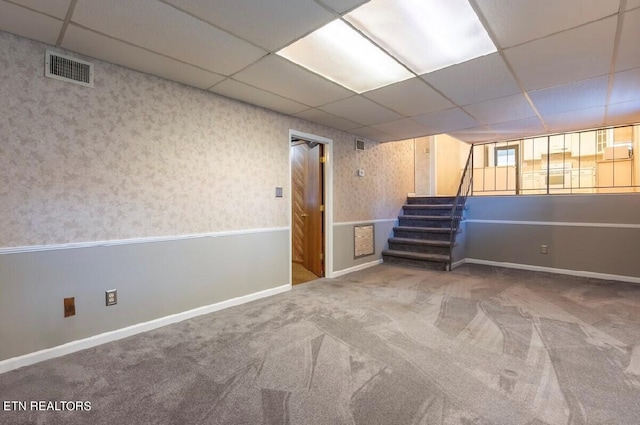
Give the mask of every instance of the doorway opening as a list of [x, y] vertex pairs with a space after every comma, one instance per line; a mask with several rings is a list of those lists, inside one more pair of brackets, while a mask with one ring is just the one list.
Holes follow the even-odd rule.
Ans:
[[328, 256], [328, 243], [330, 234], [329, 217], [330, 194], [329, 183], [330, 172], [329, 161], [332, 141], [315, 136], [290, 131], [290, 176], [291, 189], [290, 206], [291, 250], [291, 283], [296, 284], [306, 282], [330, 275]]

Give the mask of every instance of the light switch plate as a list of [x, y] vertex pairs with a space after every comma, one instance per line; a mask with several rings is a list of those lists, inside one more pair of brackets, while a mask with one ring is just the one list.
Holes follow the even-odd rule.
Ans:
[[365, 170], [363, 169], [358, 169], [357, 173], [359, 177], [364, 177], [365, 175]]
[[282, 198], [283, 196], [283, 188], [281, 187], [276, 187], [275, 196], [279, 198]]

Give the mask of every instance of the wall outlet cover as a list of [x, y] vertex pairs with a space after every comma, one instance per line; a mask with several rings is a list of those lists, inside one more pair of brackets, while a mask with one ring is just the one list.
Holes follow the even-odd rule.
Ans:
[[117, 304], [117, 289], [114, 289], [106, 291], [105, 295], [106, 301], [106, 306], [112, 306]]
[[76, 314], [75, 307], [75, 297], [72, 297], [68, 298], [64, 298], [64, 318], [68, 317], [73, 316]]

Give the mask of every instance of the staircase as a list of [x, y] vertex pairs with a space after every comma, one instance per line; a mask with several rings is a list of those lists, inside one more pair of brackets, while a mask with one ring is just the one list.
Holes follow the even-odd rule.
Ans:
[[394, 264], [414, 266], [439, 270], [451, 270], [453, 261], [453, 250], [460, 223], [463, 217], [466, 200], [472, 190], [473, 178], [473, 148], [471, 148], [461, 175], [460, 182], [456, 196], [446, 197], [407, 197], [407, 204], [403, 206], [403, 214], [399, 216], [399, 225], [394, 228], [394, 236], [388, 240], [389, 249], [382, 252], [384, 262]]
[[403, 214], [399, 216], [399, 225], [394, 228], [394, 236], [388, 240], [389, 249], [382, 252], [384, 262], [392, 264], [405, 265], [438, 270], [447, 270], [451, 262], [452, 241], [455, 241], [455, 235], [457, 228], [453, 226], [452, 210], [456, 197], [407, 197], [407, 204], [403, 206]]

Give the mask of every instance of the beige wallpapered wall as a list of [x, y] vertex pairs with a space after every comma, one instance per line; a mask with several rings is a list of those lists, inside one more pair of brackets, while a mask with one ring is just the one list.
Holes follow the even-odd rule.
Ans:
[[[352, 135], [111, 64], [94, 60], [95, 85], [93, 89], [45, 78], [43, 68], [46, 45], [0, 31], [0, 247], [8, 247], [189, 234], [288, 226], [288, 132], [290, 128], [334, 139], [334, 222], [395, 218], [407, 192], [413, 192], [413, 147], [411, 142], [377, 144], [369, 141], [365, 152], [354, 151]], [[275, 199], [275, 186], [285, 186], [285, 199]], [[357, 168], [364, 168], [367, 174], [364, 178], [356, 177]]]

